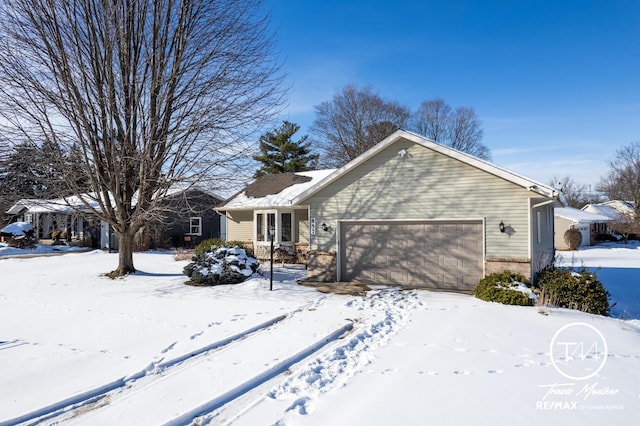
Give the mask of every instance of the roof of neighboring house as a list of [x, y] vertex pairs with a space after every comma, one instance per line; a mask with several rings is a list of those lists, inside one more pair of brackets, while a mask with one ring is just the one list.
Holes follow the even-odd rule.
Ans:
[[[81, 210], [86, 208], [81, 199], [81, 196], [71, 196], [71, 197], [55, 199], [20, 199], [6, 212], [9, 214], [19, 214], [24, 211], [32, 213], [67, 213], [73, 210]], [[88, 199], [86, 201], [92, 206], [97, 206], [97, 202], [93, 202]]]
[[311, 186], [294, 200], [293, 204], [302, 204], [309, 197], [318, 191], [332, 183], [332, 182], [374, 156], [381, 151], [401, 139], [405, 139], [462, 162], [474, 167], [511, 182], [531, 191], [550, 198], [556, 198], [560, 196], [557, 190], [546, 185], [517, 174], [508, 170], [476, 157], [460, 151], [439, 144], [417, 134], [403, 130], [398, 130], [364, 153], [337, 170], [316, 185]]
[[220, 210], [234, 210], [249, 209], [267, 207], [290, 207], [294, 205], [293, 201], [303, 192], [313, 187], [318, 184], [336, 170], [334, 169], [268, 175], [264, 175], [235, 195], [230, 198], [228, 202], [217, 208]]
[[[91, 209], [99, 210], [99, 204], [94, 193], [86, 193], [88, 194], [75, 195], [64, 198], [52, 199], [19, 199], [6, 213], [16, 215], [24, 211], [31, 213], [68, 213], [72, 211], [82, 211], [87, 212]], [[223, 200], [223, 198], [197, 185], [185, 183], [177, 183], [171, 186], [164, 195], [164, 198], [172, 197], [192, 190], [197, 190], [209, 195], [219, 200]]]
[[624, 201], [615, 200], [594, 204], [588, 204], [581, 209], [584, 211], [604, 215], [609, 217], [613, 220], [618, 220], [621, 215], [629, 215], [634, 214], [634, 210], [633, 203]]
[[598, 214], [592, 213], [582, 210], [570, 207], [564, 207], [560, 208], [554, 208], [554, 215], [568, 220], [572, 221], [573, 224], [586, 223], [599, 223], [606, 222], [611, 220], [611, 218], [602, 214]]

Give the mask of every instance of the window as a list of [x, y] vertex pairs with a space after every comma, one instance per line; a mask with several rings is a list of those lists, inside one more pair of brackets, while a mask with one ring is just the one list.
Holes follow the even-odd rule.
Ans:
[[189, 229], [189, 233], [190, 235], [194, 235], [201, 236], [202, 234], [202, 218], [200, 217], [191, 217], [190, 220]]
[[281, 213], [281, 242], [292, 242], [292, 213]]
[[264, 212], [260, 213], [255, 213], [256, 241], [260, 241], [265, 242], [270, 241], [271, 235], [271, 230], [276, 228], [276, 216], [275, 212]]
[[264, 214], [260, 213], [258, 213], [255, 220], [256, 226], [256, 240], [259, 241], [265, 241], [264, 224]]
[[275, 218], [276, 217], [275, 213], [267, 213], [267, 232], [268, 236], [267, 241], [270, 241], [272, 235], [271, 234], [276, 229]]
[[272, 235], [275, 243], [284, 242], [289, 243], [293, 242], [294, 231], [293, 228], [293, 211], [285, 212], [274, 210], [263, 210], [254, 212], [255, 232], [255, 242], [270, 242]]
[[33, 224], [33, 214], [31, 213], [25, 213], [24, 216], [24, 222]]

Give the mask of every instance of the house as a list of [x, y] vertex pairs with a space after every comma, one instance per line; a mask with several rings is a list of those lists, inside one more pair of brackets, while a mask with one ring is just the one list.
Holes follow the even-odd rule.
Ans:
[[[404, 286], [462, 291], [472, 291], [482, 276], [507, 269], [532, 278], [554, 258], [553, 233], [553, 203], [559, 195], [554, 189], [477, 158], [435, 143], [414, 133], [398, 130], [369, 150], [339, 169], [318, 172], [317, 179], [299, 181], [270, 194], [242, 191], [221, 207], [227, 217], [229, 239], [251, 239], [254, 244], [263, 245], [270, 237], [265, 230], [274, 227], [274, 239], [280, 243], [283, 234], [297, 243], [308, 245], [308, 279], [328, 281], [355, 281], [374, 284], [395, 284]], [[289, 211], [292, 216], [279, 217]]]
[[637, 227], [637, 222], [636, 213], [633, 202], [617, 200], [612, 200], [610, 201], [594, 204], [588, 204], [582, 208], [583, 211], [591, 213], [600, 214], [609, 217], [610, 219], [607, 225], [607, 230], [613, 232], [627, 235], [636, 231]]
[[571, 245], [566, 241], [565, 234], [571, 229], [575, 229], [581, 232], [581, 241], [578, 247], [590, 246], [594, 244], [598, 235], [607, 233], [607, 222], [611, 221], [611, 218], [607, 216], [569, 207], [554, 207], [554, 225], [555, 231], [554, 244], [556, 249], [561, 250], [569, 250]]
[[[215, 206], [223, 203], [223, 199], [204, 190], [191, 186], [175, 186], [163, 197], [157, 219], [150, 221], [137, 236], [139, 248], [194, 246], [204, 239], [221, 237], [224, 231], [220, 216], [213, 210]], [[23, 221], [33, 224], [38, 239], [60, 239], [86, 246], [104, 249], [117, 249], [117, 238], [107, 223], [98, 219], [90, 208], [98, 209], [98, 204], [87, 195], [48, 200], [28, 199], [19, 200], [6, 212], [14, 216], [16, 221]]]
[[[35, 237], [40, 240], [45, 239], [52, 239], [57, 236], [64, 240], [77, 241], [90, 240], [89, 234], [94, 231], [94, 243], [97, 243], [96, 239], [99, 234], [98, 228], [99, 222], [90, 218], [89, 210], [83, 202], [80, 196], [74, 196], [64, 199], [20, 199], [7, 210], [7, 214], [12, 215], [14, 220], [32, 224], [35, 231]], [[95, 207], [97, 203], [89, 203]]]
[[609, 217], [612, 222], [619, 221], [624, 221], [626, 217], [632, 217], [635, 213], [634, 204], [630, 202], [618, 200], [614, 200], [593, 204], [588, 204], [581, 209], [584, 211], [603, 215]]

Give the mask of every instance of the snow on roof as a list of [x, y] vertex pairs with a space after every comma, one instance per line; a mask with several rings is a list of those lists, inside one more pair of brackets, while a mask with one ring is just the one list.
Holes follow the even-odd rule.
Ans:
[[602, 214], [598, 214], [574, 208], [568, 207], [561, 208], [554, 208], [554, 214], [555, 216], [564, 218], [572, 221], [573, 224], [584, 223], [591, 223], [606, 222], [611, 220], [610, 217]]
[[[86, 209], [85, 205], [82, 200], [81, 196], [71, 196], [66, 198], [50, 199], [20, 199], [6, 212], [10, 214], [18, 214], [22, 211], [25, 210], [31, 213], [65, 213], [74, 210], [79, 210]], [[91, 198], [84, 196], [86, 201], [89, 205], [97, 207], [97, 202], [91, 200]]]
[[[100, 208], [94, 192], [84, 194], [55, 199], [19, 199], [7, 212], [8, 214], [17, 215], [26, 210], [28, 213], [68, 213], [72, 211], [83, 211], [87, 212], [91, 209], [99, 210]], [[186, 182], [181, 182], [172, 185], [163, 196], [168, 197], [190, 190], [198, 190], [220, 200], [224, 199], [199, 185]], [[134, 198], [134, 204], [138, 199]]]
[[0, 233], [11, 234], [15, 236], [24, 235], [24, 233], [33, 230], [32, 224], [25, 222], [16, 222], [8, 225], [4, 227], [0, 230]]
[[599, 214], [607, 216], [613, 220], [619, 220], [621, 216], [634, 214], [633, 203], [618, 200], [614, 200], [596, 204], [589, 204], [585, 206], [582, 210], [588, 212]]
[[[232, 197], [227, 203], [219, 208], [223, 210], [240, 209], [248, 209], [262, 207], [281, 207], [292, 206], [292, 201], [302, 193], [316, 185], [336, 170], [334, 169], [327, 169], [325, 170], [310, 171], [275, 175], [267, 175], [260, 178], [239, 193]], [[255, 193], [261, 196], [253, 196], [247, 195], [247, 192], [252, 193], [251, 186], [255, 189]], [[267, 186], [273, 188], [274, 193], [269, 193]], [[308, 179], [295, 179], [295, 176], [310, 178]], [[284, 189], [281, 181], [286, 181]]]

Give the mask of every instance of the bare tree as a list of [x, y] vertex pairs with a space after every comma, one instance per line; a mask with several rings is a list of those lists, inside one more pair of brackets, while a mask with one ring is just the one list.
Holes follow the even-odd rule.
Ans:
[[589, 202], [586, 190], [586, 185], [577, 184], [570, 176], [566, 176], [563, 178], [558, 178], [555, 175], [550, 183], [552, 187], [559, 189], [562, 194], [563, 194], [568, 206], [576, 208], [581, 208]]
[[436, 142], [489, 161], [491, 157], [489, 148], [481, 142], [483, 135], [480, 122], [473, 108], [465, 107], [459, 107], [454, 110], [440, 98], [426, 101], [412, 114], [410, 129]]
[[633, 203], [636, 210], [640, 209], [640, 142], [634, 142], [626, 146], [622, 147], [617, 151], [615, 159], [609, 162], [609, 171], [607, 175], [601, 179], [597, 189], [611, 200], [616, 200], [629, 201]]
[[623, 234], [627, 235], [630, 233], [640, 233], [640, 142], [636, 141], [617, 150], [615, 159], [609, 162], [609, 171], [607, 175], [601, 179], [597, 187], [598, 190], [611, 200], [619, 200], [624, 202], [633, 208], [633, 213], [627, 214], [622, 214], [618, 224], [620, 228], [624, 228]]
[[277, 113], [283, 97], [279, 67], [273, 54], [273, 40], [268, 31], [268, 21], [261, 8], [261, 0], [3, 0], [0, 14], [0, 125], [14, 138], [55, 144], [68, 154], [76, 146], [75, 154], [81, 161], [66, 178], [66, 184], [77, 192], [81, 189], [76, 182], [85, 182], [91, 190], [83, 199], [95, 215], [112, 226], [119, 240], [119, 264], [114, 273], [120, 275], [135, 271], [132, 253], [134, 237], [144, 224], [159, 216], [160, 201], [171, 186], [181, 182], [215, 176], [215, 171], [246, 155], [243, 140]]
[[371, 87], [360, 88], [356, 85], [352, 84], [343, 88], [341, 92], [334, 95], [332, 101], [326, 101], [315, 107], [316, 118], [311, 128], [312, 132], [319, 138], [323, 155], [321, 160], [322, 166], [337, 167], [344, 165], [355, 158], [398, 129], [404, 126], [410, 114], [408, 109], [393, 101], [386, 101], [372, 91]]

